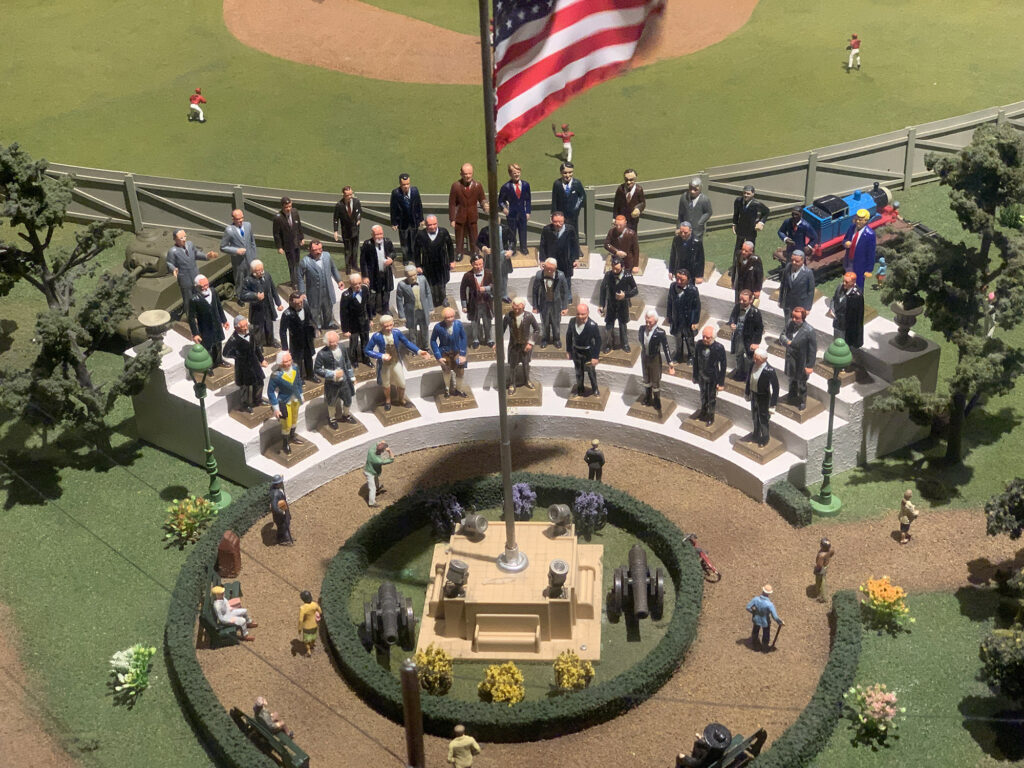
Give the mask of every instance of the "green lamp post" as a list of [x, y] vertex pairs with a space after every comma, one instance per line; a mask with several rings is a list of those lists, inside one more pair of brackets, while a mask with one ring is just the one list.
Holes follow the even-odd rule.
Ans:
[[196, 343], [189, 351], [185, 361], [185, 366], [194, 384], [195, 394], [199, 401], [205, 445], [206, 469], [210, 479], [209, 490], [207, 498], [220, 509], [227, 507], [231, 501], [229, 493], [221, 490], [219, 476], [213, 447], [211, 443], [205, 406], [205, 397], [207, 393], [206, 379], [213, 366], [212, 357], [200, 343]]
[[828, 380], [829, 406], [829, 415], [826, 445], [822, 467], [822, 483], [818, 495], [809, 500], [813, 511], [819, 514], [836, 514], [841, 508], [841, 500], [832, 493], [830, 480], [833, 470], [833, 427], [836, 395], [840, 392], [839, 372], [852, 363], [852, 354], [844, 339], [835, 339], [826, 351], [822, 361], [833, 369], [833, 376]]

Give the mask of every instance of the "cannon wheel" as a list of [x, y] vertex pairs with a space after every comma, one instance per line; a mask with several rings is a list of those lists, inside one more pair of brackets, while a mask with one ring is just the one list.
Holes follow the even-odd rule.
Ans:
[[623, 596], [625, 588], [623, 581], [622, 568], [616, 568], [613, 573], [613, 579], [607, 600], [607, 613], [609, 621], [616, 624], [621, 618], [623, 606]]
[[401, 638], [403, 647], [407, 648], [411, 648], [415, 640], [415, 630], [416, 620], [411, 598], [404, 598], [404, 603], [401, 609], [400, 614]]
[[663, 615], [665, 587], [665, 576], [664, 572], [661, 568], [657, 568], [653, 575], [648, 578], [648, 595], [652, 619], [656, 620], [660, 620]]
[[372, 603], [368, 602], [364, 602], [364, 625], [368, 637], [373, 638], [375, 637], [375, 629], [373, 617]]

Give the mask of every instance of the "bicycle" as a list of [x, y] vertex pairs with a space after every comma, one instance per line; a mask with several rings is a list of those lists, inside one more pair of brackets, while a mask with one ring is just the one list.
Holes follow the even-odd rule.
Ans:
[[704, 549], [699, 547], [695, 533], [684, 535], [684, 541], [688, 541], [695, 549], [700, 559], [700, 562], [704, 575], [706, 581], [713, 583], [720, 581], [722, 576], [720, 572], [711, 561]]

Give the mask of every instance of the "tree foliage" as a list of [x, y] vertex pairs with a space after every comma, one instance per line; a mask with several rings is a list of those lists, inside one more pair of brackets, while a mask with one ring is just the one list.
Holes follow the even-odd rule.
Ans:
[[1002, 492], [993, 496], [985, 503], [986, 524], [987, 534], [993, 536], [1003, 534], [1009, 535], [1010, 539], [1019, 539], [1024, 531], [1024, 478], [1017, 477], [1010, 481]]
[[940, 183], [950, 187], [950, 206], [969, 235], [968, 242], [949, 240], [940, 236], [923, 237], [914, 232], [897, 235], [883, 251], [889, 266], [888, 277], [882, 288], [882, 300], [921, 303], [932, 327], [957, 348], [957, 365], [938, 393], [923, 392], [917, 379], [898, 379], [874, 406], [881, 411], [907, 411], [914, 423], [930, 424], [940, 415], [948, 419], [946, 458], [959, 462], [962, 457], [962, 440], [965, 420], [973, 406], [983, 398], [1009, 393], [1024, 367], [1024, 350], [1009, 343], [1002, 332], [1013, 328], [1024, 315], [1024, 234], [999, 229], [999, 209], [1024, 201], [1024, 140], [1011, 125], [978, 127], [970, 144], [955, 156], [928, 155], [925, 165], [939, 175]]
[[138, 392], [159, 360], [159, 352], [150, 345], [128, 363], [115, 380], [102, 386], [94, 382], [88, 360], [133, 312], [129, 299], [135, 277], [128, 273], [103, 273], [88, 295], [79, 295], [77, 288], [81, 279], [97, 277], [99, 255], [112, 246], [117, 233], [104, 223], [92, 223], [76, 233], [74, 248], [54, 245], [53, 236], [63, 226], [72, 197], [73, 181], [48, 175], [46, 160], [35, 161], [16, 144], [0, 147], [0, 216], [17, 234], [18, 242], [0, 242], [0, 296], [5, 296], [22, 280], [43, 295], [47, 308], [36, 315], [34, 340], [39, 352], [29, 368], [0, 370], [0, 400], [22, 419], [45, 430], [58, 426], [69, 427], [86, 437], [106, 445], [108, 440], [105, 419], [120, 396]]

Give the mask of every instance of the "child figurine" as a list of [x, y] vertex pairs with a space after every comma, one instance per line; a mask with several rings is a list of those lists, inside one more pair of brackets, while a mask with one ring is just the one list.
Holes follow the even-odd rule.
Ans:
[[909, 532], [911, 523], [920, 515], [915, 506], [910, 500], [912, 497], [912, 490], [908, 489], [904, 493], [899, 512], [900, 534], [899, 544], [905, 544], [910, 540], [911, 536]]
[[318, 635], [318, 625], [322, 617], [321, 608], [318, 603], [314, 602], [310, 591], [304, 590], [299, 595], [304, 604], [300, 606], [298, 628], [301, 640], [306, 646], [305, 656], [310, 657]]
[[876, 282], [875, 289], [880, 289], [886, 278], [887, 270], [886, 261], [884, 257], [878, 257], [878, 264], [875, 273]]

